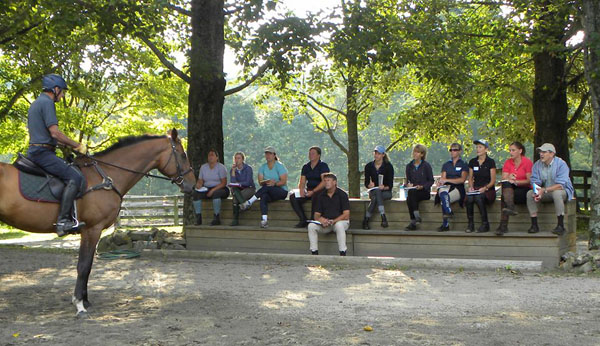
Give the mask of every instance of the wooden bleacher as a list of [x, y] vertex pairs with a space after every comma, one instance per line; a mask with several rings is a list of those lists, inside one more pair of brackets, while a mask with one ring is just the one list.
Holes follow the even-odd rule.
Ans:
[[[351, 199], [351, 223], [347, 235], [347, 256], [370, 256], [424, 258], [449, 258], [527, 260], [543, 261], [543, 266], [547, 268], [557, 267], [562, 253], [575, 250], [576, 224], [575, 201], [568, 202], [565, 223], [568, 232], [560, 238], [550, 232], [557, 225], [553, 204], [544, 204], [540, 210], [538, 221], [541, 231], [536, 234], [528, 234], [530, 219], [525, 205], [517, 206], [518, 216], [510, 217], [509, 232], [503, 236], [497, 236], [493, 233], [500, 221], [500, 200], [487, 209], [492, 229], [487, 233], [464, 233], [467, 223], [466, 210], [453, 203], [454, 216], [448, 233], [435, 231], [442, 221], [441, 207], [433, 205], [433, 200], [421, 202], [420, 211], [423, 221], [418, 231], [404, 231], [410, 219], [405, 201], [395, 200], [387, 201], [385, 206], [389, 224], [388, 228], [381, 228], [379, 214], [371, 219], [371, 230], [363, 230], [361, 226], [368, 200]], [[269, 204], [269, 229], [259, 228], [260, 208], [257, 201], [249, 211], [240, 213], [240, 226], [230, 227], [232, 212], [231, 198], [222, 203], [222, 226], [209, 226], [212, 216], [212, 201], [203, 201], [203, 214], [204, 224], [200, 226], [185, 225], [188, 250], [193, 250], [309, 254], [307, 230], [292, 228], [298, 221], [287, 199]], [[319, 235], [319, 253], [323, 255], [338, 255], [338, 249], [335, 234]], [[479, 212], [475, 206], [476, 227], [480, 225]], [[308, 217], [310, 210], [310, 201], [303, 206]]]

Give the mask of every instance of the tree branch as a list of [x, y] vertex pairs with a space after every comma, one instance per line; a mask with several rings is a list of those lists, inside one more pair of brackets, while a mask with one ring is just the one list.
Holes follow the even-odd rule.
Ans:
[[166, 67], [176, 75], [189, 84], [191, 82], [191, 78], [182, 71], [177, 68], [174, 64], [169, 61], [166, 57], [149, 39], [142, 35], [137, 35], [152, 51], [159, 59], [164, 66]]
[[168, 8], [177, 12], [184, 15], [191, 17], [192, 15], [191, 11], [185, 9], [172, 4], [171, 3], [167, 3], [167, 8]]
[[256, 79], [260, 78], [271, 65], [271, 61], [267, 61], [266, 63], [259, 67], [258, 71], [249, 79], [245, 81], [245, 82], [238, 86], [227, 90], [225, 90], [224, 95], [227, 96], [238, 92], [244, 89], [253, 83]]
[[334, 132], [331, 128], [329, 122], [329, 121], [325, 115], [315, 106], [311, 103], [307, 102], [310, 108], [311, 108], [317, 112], [325, 121], [327, 126], [327, 130], [323, 129], [317, 125], [313, 118], [307, 113], [306, 114], [309, 118], [316, 128], [325, 133], [327, 133], [330, 138], [335, 145], [343, 152], [347, 155], [349, 154], [348, 149], [335, 137], [335, 133]]
[[324, 104], [312, 96], [304, 92], [297, 90], [293, 89], [291, 90], [295, 92], [305, 96], [314, 102], [321, 107], [325, 108], [331, 111], [339, 114], [345, 117], [347, 117], [346, 113], [334, 107], [327, 105]]
[[22, 35], [35, 28], [43, 23], [44, 22], [37, 22], [19, 31], [12, 36], [8, 37], [5, 38], [0, 41], [0, 45], [3, 45], [15, 39], [20, 35]]
[[589, 91], [582, 95], [582, 97], [580, 103], [578, 107], [571, 118], [567, 123], [567, 129], [568, 129], [573, 125], [574, 125], [583, 112], [584, 109], [590, 96], [590, 92]]

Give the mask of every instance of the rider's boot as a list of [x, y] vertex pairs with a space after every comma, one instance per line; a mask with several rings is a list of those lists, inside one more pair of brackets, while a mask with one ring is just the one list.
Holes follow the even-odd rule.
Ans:
[[61, 237], [71, 233], [79, 231], [79, 230], [84, 225], [71, 217], [71, 210], [73, 207], [73, 203], [75, 199], [78, 192], [78, 186], [74, 180], [69, 180], [69, 181], [64, 188], [60, 206], [58, 220], [56, 224], [56, 233]]

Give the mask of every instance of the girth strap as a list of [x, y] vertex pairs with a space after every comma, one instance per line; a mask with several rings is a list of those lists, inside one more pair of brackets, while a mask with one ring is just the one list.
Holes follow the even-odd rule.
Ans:
[[113, 190], [119, 196], [122, 201], [123, 195], [116, 187], [113, 183], [113, 179], [108, 176], [105, 173], [94, 159], [91, 163], [85, 163], [84, 166], [87, 167], [94, 166], [96, 170], [103, 179], [102, 183], [101, 183], [89, 188], [84, 194], [102, 189], [107, 190]]

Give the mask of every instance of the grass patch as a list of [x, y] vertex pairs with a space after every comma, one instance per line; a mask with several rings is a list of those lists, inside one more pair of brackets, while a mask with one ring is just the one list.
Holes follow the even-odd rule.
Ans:
[[0, 240], [13, 239], [15, 239], [23, 237], [27, 235], [28, 233], [17, 229], [2, 223], [0, 223]]

